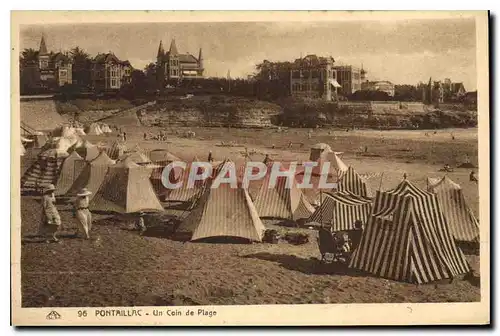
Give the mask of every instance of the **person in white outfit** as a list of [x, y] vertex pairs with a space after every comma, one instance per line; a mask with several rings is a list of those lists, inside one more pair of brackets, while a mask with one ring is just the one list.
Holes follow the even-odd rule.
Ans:
[[89, 198], [88, 196], [92, 194], [88, 189], [84, 188], [81, 192], [77, 194], [77, 197], [74, 203], [74, 215], [78, 220], [80, 227], [81, 232], [85, 235], [85, 239], [90, 239], [90, 233], [92, 226], [92, 217], [91, 213], [89, 209]]
[[[57, 235], [61, 226], [61, 219], [58, 211], [55, 204], [56, 200], [54, 193], [56, 187], [52, 184], [50, 184], [45, 187], [43, 191], [42, 204], [43, 211], [42, 212], [42, 221], [41, 225], [39, 229], [39, 235], [45, 239], [47, 236], [51, 236], [53, 242], [58, 242]], [[50, 239], [45, 242], [49, 243]]]

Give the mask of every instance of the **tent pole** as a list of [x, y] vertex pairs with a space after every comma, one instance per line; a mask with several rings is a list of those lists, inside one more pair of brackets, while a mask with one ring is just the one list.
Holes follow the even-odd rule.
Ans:
[[[321, 228], [323, 228], [322, 213], [321, 211], [320, 213], [320, 222]], [[322, 192], [320, 189], [320, 205], [318, 209], [322, 206]]]
[[384, 172], [382, 172], [379, 185], [378, 191], [382, 190], [381, 189], [382, 183]]

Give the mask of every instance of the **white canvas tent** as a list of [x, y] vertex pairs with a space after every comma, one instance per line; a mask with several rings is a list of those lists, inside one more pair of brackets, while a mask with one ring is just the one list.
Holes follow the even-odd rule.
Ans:
[[149, 178], [151, 170], [138, 165], [128, 158], [110, 167], [99, 189], [94, 196], [90, 203], [89, 207], [92, 211], [113, 212], [124, 214], [129, 213], [134, 213], [142, 211], [147, 212], [159, 212], [163, 211], [163, 207], [155, 194]]
[[271, 183], [271, 174], [268, 173], [265, 177], [255, 200], [255, 206], [261, 218], [278, 218], [292, 220], [298, 220], [303, 218], [307, 218], [314, 212], [314, 208], [307, 200], [301, 189], [297, 188], [297, 182], [294, 177], [289, 189], [287, 183], [287, 178], [283, 177], [278, 177], [274, 186]]
[[[193, 232], [191, 239], [192, 241], [197, 240], [218, 237], [242, 238], [247, 240], [261, 242], [265, 228], [249, 195], [247, 190], [241, 186], [241, 180], [238, 181], [238, 188], [232, 188], [228, 183], [223, 183], [212, 189], [213, 178], [210, 178], [207, 182], [203, 193], [196, 203], [194, 208], [181, 225], [180, 230], [189, 231]], [[226, 161], [224, 164], [229, 165], [234, 163]]]
[[81, 189], [86, 188], [93, 193], [88, 197], [91, 199], [95, 196], [106, 176], [110, 166], [114, 165], [115, 161], [110, 159], [105, 152], [101, 152], [98, 157], [91, 161], [92, 162], [87, 162], [66, 193], [69, 197], [77, 194]]

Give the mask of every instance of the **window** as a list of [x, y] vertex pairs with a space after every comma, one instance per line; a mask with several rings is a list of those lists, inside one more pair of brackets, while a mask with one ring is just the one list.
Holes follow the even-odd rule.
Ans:
[[60, 70], [59, 74], [61, 75], [59, 76], [67, 76], [67, 71], [65, 70]]
[[318, 78], [319, 76], [319, 72], [317, 70], [313, 70], [312, 72], [311, 70], [311, 77], [314, 78]]
[[292, 71], [292, 78], [300, 78], [300, 72], [296, 70]]
[[115, 79], [111, 79], [111, 87], [116, 87], [117, 85], [117, 80]]

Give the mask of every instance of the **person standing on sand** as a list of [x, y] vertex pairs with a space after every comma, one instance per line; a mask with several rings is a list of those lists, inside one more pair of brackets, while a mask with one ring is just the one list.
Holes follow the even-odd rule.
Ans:
[[208, 156], [207, 161], [209, 162], [213, 162], [212, 150], [211, 152], [210, 150]]
[[80, 228], [83, 232], [85, 236], [85, 239], [90, 239], [90, 233], [92, 226], [92, 217], [91, 213], [89, 209], [89, 200], [88, 195], [92, 194], [88, 189], [84, 188], [81, 192], [77, 194], [77, 197], [74, 203], [74, 217], [77, 218], [80, 225]]
[[[40, 236], [46, 238], [49, 234], [54, 242], [58, 242], [57, 235], [61, 225], [61, 219], [55, 204], [56, 200], [54, 193], [56, 187], [52, 184], [50, 184], [45, 187], [43, 191], [42, 202], [42, 222], [39, 231]], [[51, 241], [47, 240], [45, 241], [48, 243]]]
[[141, 211], [138, 213], [138, 217], [137, 220], [135, 224], [136, 228], [139, 232], [140, 235], [143, 235], [147, 228], [145, 224], [144, 217], [145, 213]]
[[270, 160], [269, 155], [270, 154], [265, 154], [265, 157], [263, 161], [264, 164], [268, 164]]

